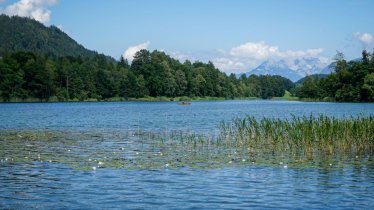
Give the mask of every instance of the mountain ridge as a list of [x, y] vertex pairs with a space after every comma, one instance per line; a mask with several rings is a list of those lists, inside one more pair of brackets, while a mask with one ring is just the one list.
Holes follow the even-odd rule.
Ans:
[[[12, 17], [2, 14], [0, 17], [0, 54], [9, 53], [13, 53], [21, 51], [25, 51], [32, 52], [52, 57], [70, 56], [77, 57], [88, 57], [92, 58], [100, 54], [95, 51], [87, 49], [57, 27], [53, 25], [48, 27], [37, 21], [26, 17], [12, 16]], [[104, 56], [111, 60], [115, 60], [108, 56]]]
[[272, 59], [268, 59], [263, 62], [258, 66], [252, 70], [245, 73], [248, 76], [252, 74], [259, 75], [279, 75], [288, 78], [294, 82], [295, 82], [306, 76], [316, 74], [328, 74], [332, 72], [332, 69], [327, 65], [320, 61], [320, 59], [316, 58], [302, 57], [304, 58], [299, 58], [292, 60], [286, 60], [282, 59], [278, 60]]

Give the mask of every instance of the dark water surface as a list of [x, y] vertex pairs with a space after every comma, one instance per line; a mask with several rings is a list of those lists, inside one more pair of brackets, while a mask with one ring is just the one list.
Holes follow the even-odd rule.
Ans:
[[[280, 166], [266, 166], [253, 164], [219, 168], [194, 169], [189, 167], [173, 168], [164, 167], [153, 169], [118, 169], [110, 167], [93, 170], [80, 170], [58, 161], [43, 161], [39, 158], [24, 162], [12, 160], [17, 154], [33, 156], [28, 149], [37, 147], [50, 152], [66, 149], [66, 156], [72, 150], [77, 149], [75, 155], [86, 159], [96, 151], [101, 151], [103, 147], [119, 147], [127, 154], [135, 154], [130, 151], [137, 145], [132, 141], [121, 142], [121, 139], [109, 138], [97, 143], [100, 138], [95, 136], [81, 144], [79, 139], [63, 148], [51, 148], [42, 141], [14, 145], [21, 146], [11, 148], [4, 138], [0, 143], [0, 209], [28, 209], [32, 208], [51, 209], [106, 209], [110, 208], [125, 209], [268, 209], [374, 209], [374, 164], [370, 155], [365, 157], [365, 164], [349, 164], [342, 167], [323, 167], [319, 166], [304, 168]], [[188, 130], [203, 133], [216, 131], [220, 120], [229, 121], [233, 118], [251, 115], [259, 118], [263, 117], [288, 118], [292, 115], [298, 116], [323, 114], [336, 117], [365, 116], [374, 115], [374, 104], [330, 103], [312, 103], [277, 101], [218, 101], [216, 102], [194, 102], [189, 106], [182, 106], [172, 102], [65, 103], [0, 104], [0, 131], [11, 130], [47, 130], [85, 132], [110, 132], [114, 137], [116, 132], [140, 130], [154, 131], [163, 130]], [[53, 142], [53, 146], [64, 145]], [[88, 144], [90, 149], [84, 149]]]

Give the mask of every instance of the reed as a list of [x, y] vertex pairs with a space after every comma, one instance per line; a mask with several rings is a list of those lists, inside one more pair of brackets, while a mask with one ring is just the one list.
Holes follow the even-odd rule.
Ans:
[[374, 144], [374, 116], [364, 117], [354, 117], [342, 119], [322, 115], [316, 116], [311, 115], [308, 117], [299, 117], [293, 116], [289, 119], [281, 119], [263, 118], [258, 121], [255, 117], [249, 116], [235, 119], [230, 123], [220, 123], [220, 134], [217, 142], [228, 147], [245, 148], [250, 148], [263, 151], [282, 152], [287, 152], [291, 154], [300, 154], [317, 153], [334, 154], [342, 152], [351, 152], [360, 153], [366, 151], [372, 152]]
[[221, 122], [217, 133], [205, 134], [175, 130], [151, 132], [153, 131], [131, 130], [127, 131], [107, 130], [98, 132], [87, 131], [5, 130], [0, 130], [0, 164], [15, 163], [46, 162], [67, 164], [77, 169], [90, 170], [94, 168], [143, 168], [186, 167], [209, 168], [248, 165], [268, 165], [294, 167], [333, 167], [357, 164], [365, 165], [372, 164], [374, 141], [374, 117], [354, 117], [342, 119], [320, 115], [299, 117], [293, 116], [287, 119], [264, 118], [260, 119], [250, 116], [235, 119], [230, 122]]

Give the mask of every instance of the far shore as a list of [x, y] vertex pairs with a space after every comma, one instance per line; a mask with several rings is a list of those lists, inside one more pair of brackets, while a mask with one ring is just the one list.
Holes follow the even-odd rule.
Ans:
[[188, 101], [212, 101], [235, 100], [253, 100], [260, 99], [262, 98], [250, 97], [227, 98], [221, 97], [207, 97], [209, 96], [203, 97], [184, 97], [186, 96], [180, 97], [171, 97], [161, 96], [157, 97], [145, 96], [147, 97], [133, 98], [115, 97], [111, 98], [101, 99], [91, 98], [82, 100], [78, 99], [60, 100], [53, 98], [46, 100], [47, 99], [29, 98], [23, 99], [17, 98], [13, 98], [7, 101], [4, 100], [0, 98], [0, 103], [47, 103], [70, 102], [120, 102], [124, 101], [135, 102], [168, 102], [173, 101], [177, 102]]
[[0, 98], [0, 103], [62, 103], [69, 102], [67, 103], [76, 102], [169, 102], [173, 101], [177, 102], [188, 101], [214, 101], [237, 100], [268, 100], [287, 101], [291, 101], [314, 102], [335, 102], [330, 100], [320, 100], [304, 98], [300, 98], [292, 96], [287, 92], [283, 97], [275, 97], [267, 99], [260, 98], [256, 97], [237, 97], [233, 98], [215, 97], [208, 97], [210, 96], [202, 97], [185, 97], [187, 96], [179, 97], [168, 97], [164, 96], [154, 97], [146, 96], [148, 97], [135, 98], [131, 98], [117, 97], [102, 99], [91, 98], [82, 100], [77, 99], [67, 100], [59, 100], [56, 98], [52, 98], [48, 100], [45, 99], [31, 98], [22, 99], [18, 98], [13, 98], [7, 101]]

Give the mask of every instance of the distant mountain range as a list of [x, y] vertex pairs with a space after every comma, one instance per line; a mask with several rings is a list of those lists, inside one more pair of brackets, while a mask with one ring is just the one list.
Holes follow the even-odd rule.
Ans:
[[294, 82], [295, 82], [306, 76], [310, 75], [319, 74], [330, 74], [333, 70], [327, 65], [318, 58], [299, 58], [291, 61], [270, 59], [263, 62], [259, 66], [252, 70], [245, 73], [248, 76], [253, 74], [258, 75], [279, 75], [288, 78]]

